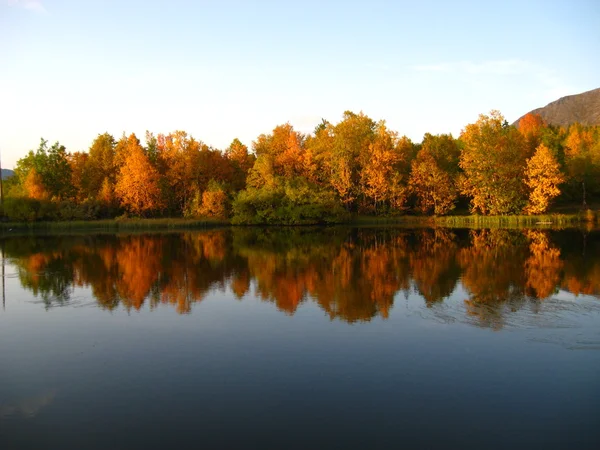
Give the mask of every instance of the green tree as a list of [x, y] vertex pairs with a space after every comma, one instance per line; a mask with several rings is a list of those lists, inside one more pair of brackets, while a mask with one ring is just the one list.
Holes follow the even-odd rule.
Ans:
[[[113, 136], [107, 133], [97, 135], [90, 147], [88, 154], [87, 169], [89, 180], [89, 190], [88, 194], [90, 197], [97, 198], [98, 194], [102, 191], [102, 187], [107, 184], [114, 186], [119, 169], [116, 159], [116, 142]], [[126, 137], [124, 143], [126, 143]]]

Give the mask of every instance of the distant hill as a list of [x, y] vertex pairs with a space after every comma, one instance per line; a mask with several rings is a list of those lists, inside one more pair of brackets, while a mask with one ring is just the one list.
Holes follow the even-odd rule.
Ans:
[[[600, 88], [575, 95], [565, 96], [543, 107], [529, 112], [539, 114], [549, 125], [567, 126], [573, 123], [577, 122], [583, 125], [600, 125]], [[517, 126], [522, 117], [513, 124]]]
[[5, 179], [14, 175], [14, 171], [9, 169], [2, 169], [1, 174], [2, 179]]

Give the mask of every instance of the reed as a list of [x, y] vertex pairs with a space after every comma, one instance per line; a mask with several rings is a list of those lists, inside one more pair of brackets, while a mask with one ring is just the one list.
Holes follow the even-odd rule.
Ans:
[[196, 228], [210, 228], [230, 225], [228, 221], [204, 219], [162, 218], [155, 219], [115, 219], [84, 221], [31, 222], [8, 223], [0, 223], [0, 233], [31, 230], [32, 231], [65, 231], [78, 230], [101, 231], [145, 230], [193, 229]]

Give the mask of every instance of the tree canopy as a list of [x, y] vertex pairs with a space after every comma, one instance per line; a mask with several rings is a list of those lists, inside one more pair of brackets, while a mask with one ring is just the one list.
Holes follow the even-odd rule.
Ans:
[[[361, 112], [345, 111], [337, 124], [323, 119], [311, 133], [300, 132], [289, 123], [276, 125], [271, 132], [261, 134], [249, 147], [236, 138], [224, 151], [213, 148], [180, 129], [167, 134], [146, 132], [144, 145], [134, 133], [117, 139], [107, 133], [97, 135], [87, 151], [68, 152], [58, 141], [51, 146], [42, 138], [39, 147], [18, 161], [13, 179], [7, 183], [7, 198], [22, 199], [19, 217], [34, 220], [113, 217], [123, 214], [138, 216], [173, 216], [230, 218], [237, 223], [323, 223], [345, 221], [350, 215], [447, 214], [468, 204], [472, 213], [488, 215], [509, 214], [539, 214], [547, 211], [551, 204], [570, 203], [585, 206], [600, 199], [600, 128], [575, 124], [565, 129], [548, 125], [538, 116], [530, 114], [519, 121], [519, 128], [509, 125], [497, 110], [465, 126], [458, 139], [449, 134], [425, 134], [421, 143], [417, 143], [389, 128], [385, 121], [373, 119]], [[8, 208], [4, 213], [14, 219]]]

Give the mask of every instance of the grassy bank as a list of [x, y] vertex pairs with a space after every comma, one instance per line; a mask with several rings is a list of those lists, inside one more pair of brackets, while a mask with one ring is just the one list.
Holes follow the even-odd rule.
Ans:
[[[582, 227], [593, 228], [600, 227], [600, 211], [587, 210], [569, 214], [552, 214], [533, 216], [520, 215], [502, 216], [461, 215], [439, 217], [406, 215], [385, 217], [363, 216], [355, 216], [346, 224], [357, 226], [399, 226], [422, 227], [481, 228], [556, 228]], [[152, 231], [187, 229], [202, 229], [219, 227], [232, 225], [228, 220], [203, 219], [163, 218], [153, 219], [117, 219], [86, 221], [28, 222], [16, 223], [0, 222], [0, 234], [12, 234], [16, 232], [59, 232], [66, 231], [89, 232]]]
[[436, 217], [428, 216], [413, 216], [379, 217], [359, 216], [352, 220], [352, 225], [379, 225], [384, 226], [388, 225], [409, 226], [437, 226], [455, 228], [544, 228], [595, 227], [600, 226], [600, 213], [593, 211], [585, 211], [571, 214], [552, 214], [531, 216], [525, 215], [492, 216], [468, 215], [440, 216]]
[[156, 230], [189, 229], [193, 229], [210, 228], [229, 225], [229, 221], [204, 219], [205, 220], [175, 218], [159, 218], [155, 219], [116, 219], [85, 221], [30, 222], [10, 223], [0, 223], [0, 233], [5, 233], [19, 231], [87, 231], [133, 231]]

